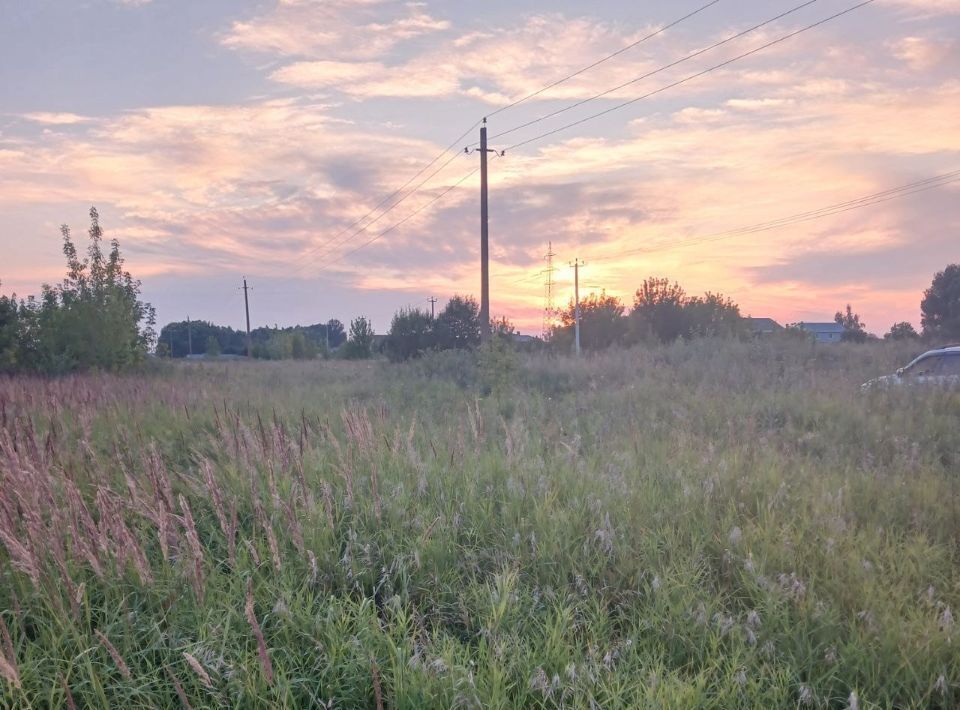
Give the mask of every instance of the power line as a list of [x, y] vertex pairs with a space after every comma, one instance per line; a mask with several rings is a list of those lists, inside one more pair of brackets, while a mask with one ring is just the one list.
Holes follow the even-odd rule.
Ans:
[[619, 259], [626, 255], [642, 253], [648, 253], [715, 241], [719, 241], [739, 236], [762, 232], [815, 220], [867, 207], [938, 188], [953, 183], [960, 182], [960, 170], [947, 173], [870, 195], [778, 219], [674, 242], [659, 247], [653, 246], [621, 251], [612, 256], [591, 258], [595, 262]]
[[[746, 58], [848, 14], [860, 8], [873, 3], [875, 0], [865, 0], [857, 4], [823, 19], [780, 37], [759, 47], [744, 53], [706, 69], [641, 96], [617, 105], [595, 114], [528, 139], [510, 146], [507, 150], [513, 150], [543, 139], [587, 122], [631, 105], [647, 98], [684, 84]], [[464, 177], [459, 181], [419, 208], [402, 220], [376, 235], [371, 239], [358, 246], [346, 252], [330, 263], [336, 263], [374, 242], [391, 232], [422, 211], [443, 197], [460, 184], [478, 171], [474, 171]], [[418, 191], [430, 179], [453, 160], [450, 160], [402, 198], [385, 211], [373, 222], [360, 229], [347, 239], [351, 239], [364, 231], [376, 221], [380, 219]], [[807, 2], [757, 26], [761, 27], [780, 18], [814, 3], [819, 0], [808, 0]], [[452, 146], [441, 153], [429, 164], [408, 182], [407, 186], [420, 175], [424, 172], [452, 148]], [[460, 137], [458, 141], [480, 123], [478, 121]], [[723, 44], [736, 38], [735, 36], [719, 43]], [[740, 34], [744, 34], [757, 28], [753, 28]], [[527, 99], [526, 98], [514, 103], [519, 103]], [[550, 87], [545, 87], [540, 93], [546, 90]], [[341, 239], [338, 245], [345, 242]], [[580, 73], [588, 69], [584, 69]]]
[[[615, 255], [590, 257], [593, 263], [622, 259], [626, 255], [645, 253], [653, 253], [697, 244], [723, 240], [739, 236], [763, 232], [807, 222], [879, 204], [960, 182], [960, 170], [956, 170], [879, 192], [812, 210], [795, 214], [777, 219], [673, 242], [659, 246], [654, 245], [619, 251]], [[542, 271], [514, 282], [516, 284], [527, 283], [540, 278], [544, 272]]]
[[640, 101], [682, 85], [758, 53], [855, 11], [867, 5], [871, 4], [876, 0], [866, 0], [835, 14], [780, 37], [761, 46], [650, 92], [576, 121], [538, 135], [510, 146], [505, 151], [511, 151], [543, 139], [634, 104]]
[[491, 139], [500, 138], [554, 117], [614, 93], [634, 84], [661, 73], [745, 36], [753, 32], [799, 11], [817, 2], [819, 0], [807, 0], [807, 1], [770, 19], [749, 28], [709, 46], [687, 55], [673, 62], [597, 94], [508, 129], [491, 137]]
[[[378, 222], [390, 212], [415, 194], [428, 182], [458, 157], [459, 152], [453, 153], [450, 158], [441, 165], [405, 195], [391, 205], [374, 219], [345, 237], [340, 237], [378, 210], [382, 206], [398, 195], [446, 154], [459, 145], [463, 138], [478, 125], [479, 120], [419, 171], [404, 184], [357, 221], [330, 239], [307, 252], [300, 258], [305, 259], [314, 255], [323, 256], [362, 233]], [[300, 266], [295, 272], [302, 270], [311, 264], [307, 263]]]
[[339, 262], [354, 253], [377, 241], [404, 224], [422, 211], [431, 206], [444, 197], [478, 172], [480, 168], [478, 167], [465, 175], [455, 182], [429, 201], [425, 203], [414, 211], [398, 222], [377, 234], [370, 239], [351, 250], [344, 253], [337, 258], [327, 262], [327, 266], [318, 270], [321, 272], [325, 271], [331, 265]]
[[[348, 232], [359, 226], [368, 218], [399, 195], [457, 145], [482, 122], [477, 120], [452, 143], [399, 188], [383, 199], [364, 215], [344, 228], [333, 237], [305, 253], [301, 258], [324, 255], [362, 233], [419, 190], [431, 178], [440, 171], [435, 171], [406, 195], [389, 207], [374, 220], [361, 227], [348, 236], [342, 237]], [[528, 95], [494, 111], [489, 116], [497, 115], [517, 106], [599, 66], [656, 37], [703, 12], [714, 5], [718, 4], [721, 0], [713, 0], [695, 10], [628, 45], [575, 72], [555, 81]], [[302, 271], [308, 264], [297, 269]], [[441, 169], [452, 161], [447, 161]]]
[[650, 33], [638, 40], [608, 55], [597, 61], [543, 87], [519, 99], [488, 114], [488, 119], [517, 106], [593, 69], [658, 36], [687, 20], [692, 18], [720, 2], [720, 0], [712, 0], [694, 11]]

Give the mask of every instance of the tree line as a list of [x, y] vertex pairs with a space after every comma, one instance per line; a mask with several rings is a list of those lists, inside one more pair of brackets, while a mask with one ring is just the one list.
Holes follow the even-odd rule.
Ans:
[[[251, 330], [252, 357], [259, 359], [310, 359], [324, 354], [328, 344], [331, 349], [339, 348], [347, 339], [345, 328], [339, 320], [332, 319], [325, 323], [281, 328], [259, 327]], [[155, 354], [162, 357], [184, 358], [191, 354], [246, 356], [246, 331], [226, 326], [220, 326], [204, 320], [187, 320], [168, 323], [160, 331]]]
[[[246, 332], [204, 321], [176, 322], [164, 326], [157, 339], [154, 308], [141, 298], [141, 283], [126, 270], [117, 239], [105, 244], [98, 211], [91, 207], [86, 253], [82, 258], [68, 226], [61, 226], [62, 248], [68, 271], [60, 284], [42, 286], [40, 297], [0, 296], [0, 373], [30, 372], [56, 374], [93, 369], [113, 372], [141, 365], [154, 348], [158, 356], [183, 357], [189, 354], [246, 355]], [[454, 296], [436, 317], [421, 308], [403, 308], [394, 315], [388, 334], [377, 337], [367, 317], [354, 318], [347, 330], [338, 319], [307, 326], [260, 328], [251, 331], [252, 356], [261, 359], [310, 359], [335, 352], [344, 358], [363, 359], [381, 352], [396, 363], [433, 351], [476, 348], [480, 343], [479, 305], [472, 297]], [[731, 298], [710, 292], [691, 296], [677, 283], [661, 277], [650, 277], [635, 292], [629, 305], [603, 291], [590, 294], [580, 304], [581, 346], [587, 350], [702, 337], [748, 337], [752, 328]], [[936, 274], [921, 303], [922, 334], [905, 322], [895, 324], [884, 337], [893, 340], [923, 338], [932, 343], [960, 342], [960, 265], [953, 264]], [[559, 313], [559, 322], [537, 346], [568, 353], [573, 347], [576, 308], [573, 302]], [[834, 317], [844, 328], [843, 339], [861, 343], [873, 337], [849, 304]], [[504, 317], [491, 324], [497, 342], [515, 341], [513, 325]]]

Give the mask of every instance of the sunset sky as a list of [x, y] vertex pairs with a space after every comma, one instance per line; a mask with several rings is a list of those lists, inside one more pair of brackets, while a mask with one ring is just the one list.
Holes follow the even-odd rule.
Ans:
[[[433, 168], [453, 160], [421, 189], [360, 234], [343, 230], [377, 205], [483, 117], [706, 5], [708, 1], [518, 0], [396, 2], [381, 0], [0, 0], [0, 291], [24, 296], [63, 276], [58, 227], [64, 221], [83, 237], [90, 205], [97, 205], [108, 237], [117, 237], [161, 324], [189, 316], [237, 326], [243, 323], [242, 276], [251, 282], [251, 316], [255, 325], [294, 325], [367, 314], [382, 333], [396, 308], [479, 291], [479, 180], [474, 175], [430, 206], [426, 204], [479, 165], [462, 148], [478, 140], [476, 128]], [[710, 235], [838, 204], [960, 169], [960, 0], [879, 0], [752, 56], [598, 118], [517, 148], [491, 161], [492, 313], [510, 317], [525, 332], [539, 332], [543, 305], [542, 257], [550, 240], [557, 255], [558, 304], [572, 296], [571, 259], [583, 258], [582, 292], [604, 289], [627, 300], [647, 275], [675, 278], [690, 292], [718, 291], [733, 297], [745, 313], [786, 322], [827, 320], [848, 301], [876, 334], [905, 319], [919, 325], [919, 300], [935, 272], [960, 259], [960, 182], [777, 229], [720, 240]], [[634, 79], [797, 6], [802, 0], [721, 0], [699, 14], [588, 72], [490, 118], [492, 136]], [[857, 0], [821, 0], [733, 42], [572, 110], [491, 141], [503, 149], [659, 89], [850, 7]]]

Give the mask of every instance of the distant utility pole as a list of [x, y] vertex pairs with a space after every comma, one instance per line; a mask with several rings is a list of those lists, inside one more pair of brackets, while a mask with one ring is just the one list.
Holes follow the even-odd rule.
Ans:
[[581, 324], [581, 313], [579, 297], [579, 268], [586, 265], [578, 257], [571, 265], [575, 270], [575, 351], [578, 358], [581, 354], [581, 340], [580, 336]]
[[542, 328], [542, 336], [544, 340], [548, 340], [551, 334], [554, 316], [553, 279], [554, 272], [558, 270], [553, 266], [553, 259], [556, 255], [552, 249], [552, 242], [549, 242], [548, 251], [544, 258], [547, 263], [547, 269], [543, 272], [545, 276], [544, 310]]
[[434, 320], [435, 316], [435, 305], [438, 301], [438, 298], [432, 297], [428, 299], [431, 305], [431, 320]]
[[246, 320], [246, 353], [248, 358], [252, 358], [252, 350], [251, 335], [249, 310], [248, 291], [249, 289], [246, 278], [244, 276], [242, 289], [244, 292]]
[[191, 321], [189, 315], [187, 317], [188, 345], [188, 355], [193, 355], [192, 344], [192, 334]]

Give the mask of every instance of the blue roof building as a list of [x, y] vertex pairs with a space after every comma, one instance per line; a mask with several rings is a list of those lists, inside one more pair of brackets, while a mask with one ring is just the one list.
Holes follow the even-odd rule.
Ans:
[[837, 343], [841, 342], [846, 329], [842, 325], [835, 322], [817, 323], [808, 323], [800, 322], [794, 326], [802, 331], [813, 335], [817, 343]]

